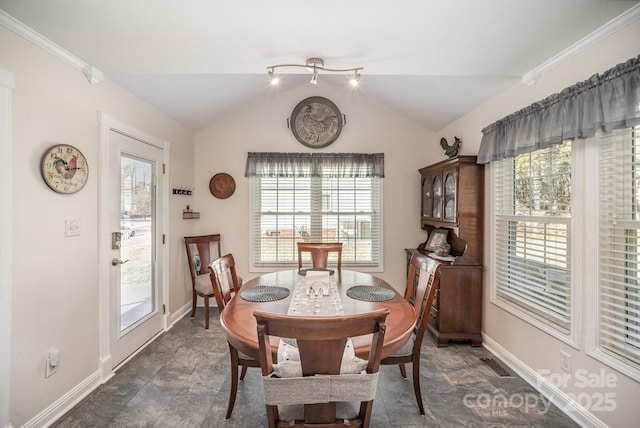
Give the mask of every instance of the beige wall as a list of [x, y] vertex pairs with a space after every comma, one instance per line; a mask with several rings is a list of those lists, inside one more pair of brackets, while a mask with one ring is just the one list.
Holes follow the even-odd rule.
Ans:
[[[591, 413], [610, 427], [625, 427], [638, 426], [638, 398], [640, 394], [640, 383], [608, 367], [586, 354], [584, 337], [579, 338], [581, 349], [576, 349], [552, 337], [491, 303], [489, 299], [489, 285], [493, 264], [488, 240], [485, 243], [485, 264], [488, 268], [485, 275], [483, 331], [486, 337], [494, 341], [502, 349], [524, 364], [524, 370], [536, 372], [545, 370], [555, 374], [562, 374], [559, 364], [561, 349], [572, 356], [573, 370], [583, 369], [592, 374], [599, 374], [601, 369], [616, 376], [617, 386], [616, 390], [604, 389], [615, 394], [616, 408], [614, 412], [604, 411]], [[576, 83], [636, 56], [640, 53], [640, 21], [636, 21], [544, 75], [535, 86], [515, 85], [442, 131], [443, 135], [461, 135], [468, 147], [472, 145], [473, 151], [477, 153], [482, 135], [481, 129], [501, 118]], [[586, 303], [587, 290], [597, 287], [596, 278], [587, 277], [584, 282], [575, 285], [581, 289], [582, 297], [578, 310], [583, 315], [578, 321], [582, 336], [587, 333], [590, 319]], [[590, 393], [594, 390], [575, 388], [575, 381], [569, 381], [563, 391], [575, 394]], [[491, 187], [487, 184], [485, 208], [491, 204]], [[574, 269], [585, 269], [584, 263], [578, 260], [574, 262]], [[486, 215], [485, 230], [490, 231], [490, 218]], [[587, 178], [574, 176], [574, 181]], [[492, 170], [487, 168], [487, 175]]]
[[[0, 26], [0, 67], [15, 75], [15, 88], [13, 93], [12, 196], [12, 223], [11, 250], [13, 259], [11, 372], [10, 391], [10, 419], [15, 428], [24, 425], [99, 369], [98, 273], [98, 110], [144, 133], [171, 142], [171, 184], [193, 184], [193, 133], [156, 109], [144, 103], [109, 81], [91, 86], [81, 72]], [[90, 166], [89, 179], [82, 191], [72, 195], [61, 195], [50, 191], [41, 178], [39, 170], [40, 158], [45, 149], [55, 143], [66, 143], [76, 146], [85, 154]], [[181, 219], [181, 201], [170, 195], [169, 242], [170, 246], [170, 310], [176, 311], [191, 300], [185, 285], [185, 269], [176, 263], [183, 250], [180, 238], [194, 228]], [[50, 347], [60, 348], [61, 364], [56, 374], [44, 379], [45, 358]], [[64, 236], [65, 219], [80, 219], [81, 236], [70, 238]]]
[[[299, 143], [288, 128], [286, 120], [298, 102], [310, 96], [322, 96], [332, 100], [347, 117], [347, 124], [334, 144], [320, 150], [326, 152], [383, 152], [385, 156], [385, 177], [383, 181], [384, 269], [379, 275], [403, 292], [406, 273], [405, 248], [414, 248], [427, 237], [420, 227], [420, 176], [417, 169], [439, 160], [444, 156], [438, 136], [387, 108], [370, 102], [359, 93], [347, 87], [333, 87], [325, 83], [326, 79], [315, 86], [309, 84], [287, 89], [286, 83], [271, 92], [269, 99], [257, 104], [253, 104], [241, 112], [197, 132], [195, 140], [195, 184], [196, 188], [195, 207], [202, 214], [195, 229], [200, 233], [222, 233], [223, 252], [232, 252], [239, 266], [239, 273], [247, 279], [257, 276], [257, 272], [249, 272], [249, 179], [243, 176], [248, 151], [294, 152], [315, 151]], [[214, 198], [208, 190], [208, 183], [212, 176], [220, 172], [230, 173], [236, 181], [236, 191], [232, 197], [222, 200]]]

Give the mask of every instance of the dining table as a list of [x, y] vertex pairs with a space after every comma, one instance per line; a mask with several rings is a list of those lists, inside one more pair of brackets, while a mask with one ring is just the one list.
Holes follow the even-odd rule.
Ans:
[[[352, 270], [330, 271], [332, 287], [330, 292], [317, 288], [309, 293], [309, 286], [304, 283], [307, 272], [310, 278], [317, 271], [326, 269], [292, 269], [272, 272], [260, 275], [246, 282], [226, 306], [219, 317], [229, 342], [239, 351], [257, 359], [258, 352], [257, 324], [253, 312], [259, 310], [278, 314], [301, 315], [341, 316], [360, 314], [388, 307], [390, 312], [386, 319], [386, 330], [382, 352], [382, 358], [389, 356], [402, 347], [410, 337], [417, 319], [413, 306], [392, 286], [384, 280], [371, 274]], [[370, 348], [370, 336], [353, 338], [354, 353], [359, 357], [367, 359]], [[272, 355], [277, 355], [279, 338], [271, 337]], [[265, 292], [266, 299], [254, 298]]]

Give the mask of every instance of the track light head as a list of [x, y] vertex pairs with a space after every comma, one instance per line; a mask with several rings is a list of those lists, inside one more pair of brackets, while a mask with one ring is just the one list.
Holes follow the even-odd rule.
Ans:
[[359, 86], [360, 76], [360, 74], [356, 71], [354, 75], [350, 80], [350, 82], [351, 86], [355, 87]]
[[275, 74], [273, 68], [272, 69], [268, 71], [268, 73], [271, 85], [274, 86], [278, 85], [280, 80], [278, 76], [276, 75]]

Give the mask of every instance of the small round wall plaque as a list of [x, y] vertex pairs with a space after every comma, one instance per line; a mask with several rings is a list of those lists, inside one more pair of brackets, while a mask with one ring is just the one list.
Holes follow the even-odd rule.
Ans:
[[209, 186], [210, 191], [215, 198], [221, 199], [225, 199], [231, 196], [235, 191], [236, 186], [235, 181], [231, 175], [224, 173], [218, 173], [213, 176], [210, 181]]

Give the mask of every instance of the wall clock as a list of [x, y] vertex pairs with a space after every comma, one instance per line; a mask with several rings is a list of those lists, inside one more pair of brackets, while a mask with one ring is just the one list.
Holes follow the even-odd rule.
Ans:
[[343, 118], [338, 108], [334, 103], [327, 99], [322, 97], [310, 97], [301, 101], [294, 109], [291, 115], [290, 122], [290, 126], [296, 139], [305, 146], [312, 148], [320, 148], [325, 147], [333, 143], [339, 137], [343, 124]]
[[41, 164], [41, 174], [46, 184], [55, 192], [65, 194], [71, 194], [76, 192], [83, 188], [86, 183], [88, 176], [88, 164], [83, 154], [76, 148], [70, 145], [64, 144], [59, 144], [53, 146], [46, 150], [42, 157]]

